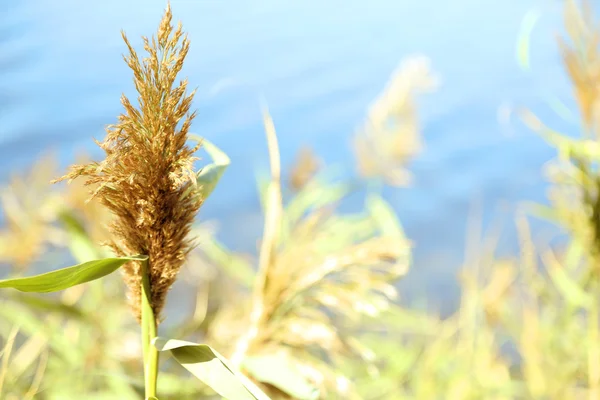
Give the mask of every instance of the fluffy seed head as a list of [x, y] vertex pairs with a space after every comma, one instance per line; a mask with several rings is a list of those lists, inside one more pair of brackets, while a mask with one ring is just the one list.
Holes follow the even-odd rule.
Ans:
[[[114, 238], [110, 246], [120, 255], [147, 254], [150, 262], [151, 303], [157, 317], [163, 307], [166, 295], [192, 246], [188, 236], [191, 225], [202, 202], [195, 189], [196, 175], [193, 170], [194, 154], [198, 147], [192, 148], [186, 145], [188, 130], [196, 113], [189, 113], [194, 93], [186, 94], [187, 80], [174, 84], [189, 49], [189, 42], [179, 23], [175, 30], [171, 23], [171, 9], [167, 7], [155, 38], [143, 38], [146, 57], [141, 60], [123, 32], [123, 38], [130, 53], [123, 58], [133, 72], [139, 105], [136, 109], [125, 95], [120, 98], [125, 111], [119, 116], [116, 124], [108, 126], [105, 140], [97, 143], [105, 152], [106, 158], [100, 162], [72, 166], [70, 172], [62, 178], [71, 180], [79, 176], [87, 176], [86, 185], [96, 185], [91, 197], [97, 197], [115, 216], [111, 229]], [[140, 265], [133, 262], [124, 267], [124, 279], [129, 289], [130, 302], [136, 316], [140, 317], [141, 284]]]

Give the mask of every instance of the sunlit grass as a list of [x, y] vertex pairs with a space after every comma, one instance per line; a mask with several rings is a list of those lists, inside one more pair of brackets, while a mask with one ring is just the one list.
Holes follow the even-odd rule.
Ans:
[[[551, 183], [550, 206], [536, 208], [537, 216], [515, 215], [521, 249], [516, 257], [497, 258], [493, 248], [477, 241], [460, 273], [461, 295], [459, 308], [447, 319], [400, 303], [396, 285], [410, 267], [411, 244], [392, 208], [381, 196], [365, 189], [368, 178], [382, 179], [391, 185], [409, 184], [409, 161], [423, 150], [418, 118], [417, 95], [433, 90], [437, 81], [425, 58], [404, 62], [371, 107], [353, 143], [364, 186], [329, 179], [326, 165], [308, 149], [302, 150], [292, 171], [282, 171], [274, 120], [265, 110], [266, 145], [269, 149], [271, 176], [261, 195], [265, 222], [256, 257], [239, 254], [218, 241], [207, 223], [191, 225], [189, 214], [177, 226], [197, 237], [194, 249], [182, 242], [175, 250], [186, 254], [185, 262], [169, 267], [182, 268], [181, 278], [197, 290], [192, 303], [176, 305], [185, 316], [183, 323], [160, 328], [163, 336], [207, 343], [228, 359], [257, 385], [273, 399], [305, 398], [338, 399], [536, 399], [600, 399], [599, 261], [600, 257], [600, 188], [598, 120], [600, 76], [598, 32], [590, 16], [570, 0], [564, 9], [568, 38], [560, 46], [585, 130], [578, 139], [551, 130], [531, 113], [522, 113], [524, 121], [558, 150], [548, 174]], [[3, 291], [0, 306], [0, 399], [139, 399], [148, 388], [140, 366], [144, 358], [136, 320], [123, 300], [129, 291], [140, 305], [141, 276], [127, 281], [129, 288], [113, 275], [104, 280], [75, 286], [51, 296]], [[129, 161], [144, 158], [157, 149], [145, 137], [135, 136], [136, 151], [123, 146], [125, 159], [108, 143], [102, 145], [111, 158], [100, 171], [97, 164], [86, 164], [82, 171], [93, 177], [91, 189], [77, 184], [65, 187], [47, 184], [55, 174], [52, 158], [44, 159], [6, 185], [0, 198], [7, 222], [0, 235], [0, 259], [9, 265], [12, 276], [23, 276], [41, 264], [66, 256], [82, 263], [109, 255], [102, 242], [111, 239], [110, 224], [131, 224], [119, 233], [130, 252], [143, 254], [138, 230], [155, 228], [153, 213], [133, 184], [168, 181], [186, 197], [191, 153], [174, 151], [170, 160], [179, 167], [159, 178], [141, 179]], [[164, 353], [156, 392], [159, 399], [219, 398], [209, 386], [195, 380], [175, 362], [183, 353]], [[556, 250], [532, 235], [528, 222], [539, 215], [556, 222], [566, 234], [565, 247]], [[215, 163], [192, 177], [210, 191], [230, 160], [208, 141]], [[128, 115], [113, 134], [113, 146], [124, 145], [123, 130], [139, 135], [145, 122], [125, 100]], [[357, 190], [363, 190], [365, 200], [362, 211], [343, 214], [337, 205]], [[138, 87], [152, 81], [132, 59]], [[163, 309], [163, 293], [155, 299], [155, 313]], [[144, 111], [154, 116], [159, 126], [158, 105]], [[101, 197], [86, 203], [88, 188]], [[102, 202], [118, 214], [117, 218], [101, 206]], [[131, 185], [115, 195], [116, 185]], [[185, 84], [172, 101], [184, 95]], [[192, 201], [190, 212], [200, 206]], [[171, 143], [163, 130], [164, 143]]]

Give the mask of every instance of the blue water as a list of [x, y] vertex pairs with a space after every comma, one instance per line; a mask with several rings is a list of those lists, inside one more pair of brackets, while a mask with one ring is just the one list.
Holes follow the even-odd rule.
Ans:
[[[231, 156], [233, 163], [217, 190], [202, 210], [201, 218], [218, 220], [221, 238], [233, 248], [253, 252], [262, 227], [254, 179], [257, 170], [266, 169], [267, 161], [258, 100], [261, 93], [267, 99], [278, 130], [284, 165], [289, 165], [301, 144], [311, 144], [328, 163], [346, 167], [352, 172], [353, 162], [349, 138], [363, 118], [367, 105], [378, 93], [400, 60], [415, 53], [427, 55], [443, 82], [441, 89], [420, 103], [426, 149], [411, 165], [416, 181], [407, 189], [384, 189], [385, 196], [397, 209], [409, 237], [415, 242], [415, 264], [406, 282], [401, 285], [407, 295], [426, 295], [443, 310], [456, 300], [455, 274], [463, 259], [468, 216], [479, 207], [483, 226], [501, 222], [505, 232], [498, 249], [506, 255], [517, 251], [512, 228], [515, 211], [520, 201], [544, 201], [546, 184], [539, 168], [553, 156], [553, 151], [518, 122], [499, 123], [499, 107], [522, 106], [532, 109], [553, 127], [574, 132], [575, 125], [557, 116], [545, 101], [552, 94], [573, 108], [573, 102], [554, 39], [561, 26], [560, 2], [512, 0], [461, 0], [452, 2], [428, 0], [315, 1], [171, 0], [175, 19], [182, 19], [192, 43], [184, 73], [198, 90], [195, 105], [199, 111], [193, 130], [215, 142]], [[125, 50], [119, 31], [124, 28], [134, 46], [140, 48], [140, 35], [155, 32], [165, 1], [108, 1], [96, 2], [32, 0], [15, 1], [1, 0], [0, 13], [0, 179], [3, 183], [11, 173], [24, 167], [51, 148], [59, 154], [62, 166], [70, 164], [81, 149], [99, 158], [100, 154], [90, 137], [102, 138], [104, 125], [114, 122], [120, 111], [119, 97], [122, 91], [135, 99], [130, 73], [120, 56]], [[532, 35], [531, 72], [522, 71], [515, 58], [515, 45], [523, 15], [534, 7], [542, 16]], [[536, 227], [541, 235], [546, 228]]]

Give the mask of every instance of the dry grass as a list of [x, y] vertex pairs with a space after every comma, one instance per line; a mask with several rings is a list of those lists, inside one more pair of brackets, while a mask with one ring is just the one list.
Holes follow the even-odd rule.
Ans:
[[413, 57], [402, 62], [392, 76], [385, 89], [369, 108], [366, 122], [354, 139], [354, 146], [359, 172], [366, 177], [381, 176], [388, 184], [397, 185], [407, 185], [410, 181], [410, 175], [406, 167], [407, 163], [422, 149], [422, 142], [416, 103], [418, 95], [430, 92], [438, 86], [438, 79], [432, 72], [428, 60], [423, 57]]

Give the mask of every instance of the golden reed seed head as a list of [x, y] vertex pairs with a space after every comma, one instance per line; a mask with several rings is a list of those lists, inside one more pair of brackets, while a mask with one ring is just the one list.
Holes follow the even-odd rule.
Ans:
[[[149, 256], [152, 307], [158, 319], [167, 293], [192, 246], [188, 235], [195, 216], [202, 202], [196, 190], [188, 190], [197, 183], [193, 168], [194, 154], [199, 147], [191, 148], [186, 145], [188, 131], [195, 114], [189, 112], [194, 93], [186, 94], [187, 79], [174, 85], [189, 49], [189, 43], [180, 23], [175, 30], [171, 24], [172, 14], [168, 5], [159, 27], [156, 38], [143, 38], [146, 58], [140, 59], [124, 34], [123, 38], [130, 53], [123, 58], [134, 74], [134, 84], [138, 94], [139, 107], [135, 108], [126, 96], [120, 97], [125, 112], [119, 116], [116, 124], [108, 126], [104, 142], [95, 141], [105, 152], [106, 158], [100, 162], [72, 166], [70, 172], [59, 180], [87, 176], [86, 185], [97, 185], [91, 197], [97, 197], [114, 215], [111, 231], [113, 238], [110, 245], [118, 255], [144, 254]], [[123, 268], [124, 279], [128, 287], [130, 303], [139, 321], [140, 315], [141, 289], [140, 264], [132, 261]]]

